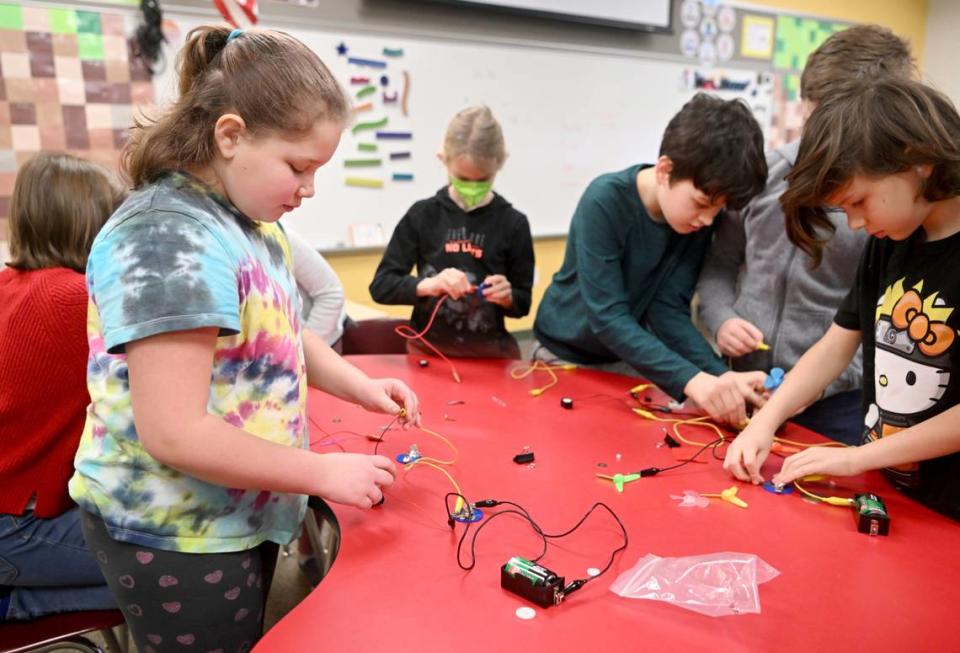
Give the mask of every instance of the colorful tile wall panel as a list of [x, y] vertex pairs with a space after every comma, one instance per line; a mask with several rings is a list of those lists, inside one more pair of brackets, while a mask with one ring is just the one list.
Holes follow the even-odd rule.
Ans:
[[[137, 106], [145, 107], [154, 104], [154, 91], [147, 68], [133, 56], [129, 36], [136, 27], [134, 13], [21, 6], [0, 2], [0, 242], [7, 237], [6, 219], [17, 167], [39, 151], [67, 151], [115, 169]], [[116, 0], [116, 4], [136, 5], [135, 0]]]

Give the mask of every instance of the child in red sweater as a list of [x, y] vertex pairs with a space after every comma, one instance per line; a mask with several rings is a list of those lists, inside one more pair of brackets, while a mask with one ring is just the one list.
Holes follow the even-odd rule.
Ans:
[[9, 619], [28, 619], [55, 612], [113, 608], [115, 604], [95, 560], [84, 544], [78, 510], [67, 493], [67, 483], [73, 471], [73, 459], [84, 424], [89, 397], [86, 386], [87, 341], [85, 328], [88, 299], [83, 271], [94, 236], [123, 199], [123, 190], [108, 172], [87, 161], [63, 154], [39, 154], [20, 167], [10, 207], [11, 259], [0, 272], [0, 406], [0, 552], [0, 622]]

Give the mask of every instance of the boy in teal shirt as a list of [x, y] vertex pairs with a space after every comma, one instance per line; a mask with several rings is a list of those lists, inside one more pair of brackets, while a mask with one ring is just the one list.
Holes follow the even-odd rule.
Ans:
[[762, 404], [763, 372], [733, 373], [727, 368], [691, 322], [690, 304], [703, 258], [710, 241], [714, 219], [723, 207], [740, 208], [764, 188], [767, 173], [761, 129], [744, 103], [698, 94], [668, 123], [655, 165], [637, 165], [595, 178], [582, 196], [571, 222], [564, 261], [547, 290], [538, 310], [533, 330], [540, 344], [535, 356], [639, 375], [649, 379], [678, 401], [688, 396], [715, 418], [741, 425], [746, 418], [745, 403]]

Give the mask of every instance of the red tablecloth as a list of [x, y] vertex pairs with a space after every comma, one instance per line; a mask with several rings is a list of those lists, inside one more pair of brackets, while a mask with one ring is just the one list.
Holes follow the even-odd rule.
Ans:
[[[527, 391], [548, 382], [544, 373], [516, 382], [508, 374], [515, 361], [457, 361], [463, 384], [454, 383], [445, 365], [435, 358], [427, 369], [405, 356], [363, 356], [350, 359], [369, 375], [405, 378], [422, 400], [424, 425], [448, 437], [459, 449], [459, 462], [447, 468], [470, 499], [507, 499], [523, 504], [546, 531], [559, 532], [571, 526], [595, 502], [604, 501], [620, 516], [629, 533], [629, 545], [607, 573], [556, 607], [538, 608], [533, 620], [519, 620], [514, 610], [527, 603], [499, 587], [499, 567], [513, 555], [534, 557], [540, 542], [521, 520], [502, 516], [483, 530], [476, 543], [476, 567], [467, 573], [456, 566], [456, 545], [463, 526], [448, 527], [442, 499], [452, 486], [440, 471], [421, 467], [399, 475], [383, 506], [367, 512], [334, 505], [344, 532], [339, 557], [323, 583], [265, 636], [255, 651], [535, 651], [810, 651], [836, 650], [890, 651], [955, 650], [960, 644], [955, 618], [960, 589], [956, 552], [960, 549], [959, 525], [897, 494], [877, 473], [838, 481], [832, 493], [844, 496], [867, 489], [883, 496], [892, 518], [889, 537], [871, 537], [857, 532], [851, 510], [807, 502], [797, 495], [775, 495], [757, 487], [734, 482], [706, 452], [698, 463], [628, 484], [622, 494], [594, 474], [669, 466], [676, 459], [662, 443], [664, 426], [635, 416], [627, 391], [638, 380], [591, 371], [558, 372], [560, 384], [536, 398]], [[607, 590], [615, 577], [645, 555], [685, 556], [725, 551], [755, 553], [782, 574], [760, 587], [762, 614], [711, 618], [660, 602], [622, 599]], [[372, 452], [374, 443], [341, 430], [373, 434], [390, 420], [319, 393], [310, 394], [311, 433], [317, 450]], [[600, 511], [576, 533], [551, 545], [543, 564], [570, 579], [586, 576], [587, 567], [602, 567], [620, 540], [619, 528]], [[439, 439], [418, 431], [390, 430], [379, 451], [392, 457], [416, 443], [425, 455], [446, 460], [451, 454]], [[715, 499], [707, 509], [681, 508], [670, 496], [684, 491], [717, 492], [736, 483], [748, 510]], [[511, 458], [528, 446], [537, 455], [534, 467], [518, 466]], [[796, 427], [786, 434], [809, 441], [815, 436]], [[711, 439], [707, 430], [683, 431], [699, 441]], [[574, 397], [573, 411], [560, 408], [562, 396]], [[769, 477], [781, 459], [773, 455], [765, 468]], [[655, 391], [643, 393], [655, 403], [665, 398]]]

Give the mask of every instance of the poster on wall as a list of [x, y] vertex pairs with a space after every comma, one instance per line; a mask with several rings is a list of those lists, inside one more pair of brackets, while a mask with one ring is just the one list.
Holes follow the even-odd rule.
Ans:
[[[415, 179], [411, 167], [413, 155], [411, 144], [414, 134], [409, 128], [409, 100], [412, 78], [404, 63], [404, 49], [385, 44], [375, 51], [368, 48], [355, 48], [346, 40], [341, 40], [336, 47], [337, 58], [330, 62], [353, 99], [354, 123], [345, 134], [341, 145], [347, 154], [343, 161], [345, 186], [359, 190], [378, 191], [395, 184], [408, 184]], [[348, 228], [350, 245], [354, 247], [380, 246], [386, 242], [381, 224], [353, 223]]]
[[745, 15], [742, 20], [741, 45], [740, 54], [744, 57], [763, 59], [770, 59], [773, 53], [774, 43], [774, 21], [771, 17], [752, 15]]
[[846, 29], [849, 25], [845, 23], [792, 16], [778, 16], [776, 26], [776, 36], [774, 44], [773, 64], [775, 68], [787, 70], [803, 70], [807, 57], [822, 43], [833, 34]]

